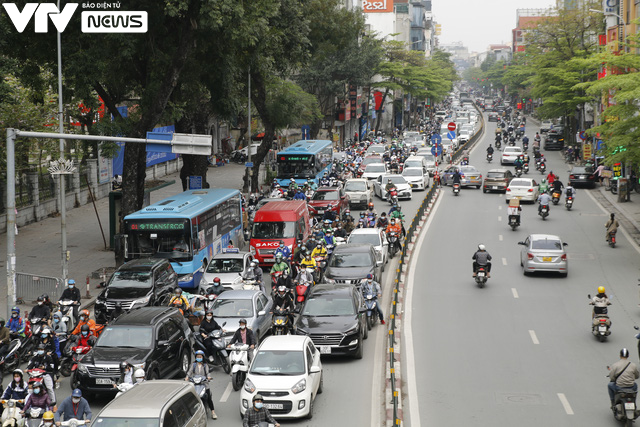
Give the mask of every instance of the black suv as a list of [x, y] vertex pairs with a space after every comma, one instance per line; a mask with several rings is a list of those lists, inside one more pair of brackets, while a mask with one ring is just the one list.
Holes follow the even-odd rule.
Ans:
[[553, 132], [550, 131], [545, 138], [543, 148], [546, 150], [550, 150], [554, 149], [561, 150], [564, 148], [564, 138], [562, 134]]
[[167, 305], [169, 297], [174, 288], [178, 286], [177, 275], [167, 259], [142, 258], [133, 260], [121, 266], [110, 278], [105, 289], [97, 297], [95, 303], [95, 314], [97, 323], [107, 323], [111, 318], [111, 314], [119, 303], [123, 311], [128, 311], [134, 308], [158, 305]]
[[183, 377], [190, 367], [192, 350], [191, 332], [189, 324], [177, 308], [165, 307], [141, 307], [124, 314], [105, 327], [95, 345], [81, 360], [71, 379], [71, 386], [89, 393], [114, 393], [118, 391], [114, 386], [120, 375], [120, 363], [126, 361], [133, 365], [134, 369], [141, 368], [145, 370], [147, 379], [172, 378], [179, 375]]

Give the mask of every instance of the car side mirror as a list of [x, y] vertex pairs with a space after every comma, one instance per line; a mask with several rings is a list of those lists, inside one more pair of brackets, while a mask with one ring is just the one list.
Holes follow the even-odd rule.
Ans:
[[517, 245], [523, 245], [524, 247], [525, 243], [521, 241], [517, 243], [519, 244]]
[[264, 310], [262, 310], [258, 312], [259, 317], [260, 316], [262, 316], [266, 315], [266, 311]]
[[169, 341], [167, 340], [159, 340], [158, 342], [158, 346], [167, 346], [169, 343]]
[[310, 367], [309, 373], [313, 374], [316, 373], [320, 373], [321, 371], [320, 367], [316, 365], [314, 365]]
[[568, 246], [568, 243], [564, 242], [563, 241], [563, 246]]

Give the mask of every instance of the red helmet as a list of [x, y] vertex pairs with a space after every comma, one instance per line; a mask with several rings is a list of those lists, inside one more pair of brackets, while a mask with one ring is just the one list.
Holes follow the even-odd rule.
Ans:
[[215, 283], [220, 283], [221, 281], [222, 280], [218, 277], [215, 277], [213, 281]]

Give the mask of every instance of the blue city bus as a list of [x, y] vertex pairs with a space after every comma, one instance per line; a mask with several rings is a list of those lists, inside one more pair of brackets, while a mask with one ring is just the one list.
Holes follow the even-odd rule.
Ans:
[[226, 189], [203, 189], [186, 191], [157, 202], [129, 215], [124, 218], [124, 256], [126, 261], [143, 257], [165, 258], [170, 260], [171, 264], [178, 275], [179, 287], [190, 290], [197, 290], [205, 267], [209, 261], [232, 241], [234, 245], [238, 245], [243, 237], [242, 230], [242, 219], [241, 195], [238, 190]]
[[331, 167], [333, 156], [333, 146], [331, 141], [327, 140], [302, 140], [293, 144], [276, 154], [276, 160], [278, 169], [277, 178], [278, 183], [283, 186], [289, 186], [291, 178], [295, 179], [296, 183], [302, 184], [310, 178], [314, 180], [317, 185], [324, 172], [329, 172]]

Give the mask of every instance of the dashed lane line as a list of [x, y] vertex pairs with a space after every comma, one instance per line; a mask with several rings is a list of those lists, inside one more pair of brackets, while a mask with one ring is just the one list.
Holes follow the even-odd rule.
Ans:
[[557, 395], [562, 404], [567, 415], [574, 415], [574, 413], [564, 393], [557, 393]]
[[519, 297], [518, 293], [516, 288], [511, 288], [513, 296], [516, 299], [520, 298]]
[[538, 345], [539, 343], [539, 341], [534, 330], [529, 330], [529, 333], [532, 340], [533, 344]]

